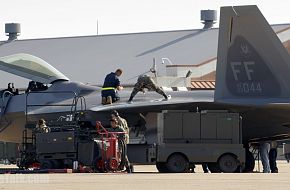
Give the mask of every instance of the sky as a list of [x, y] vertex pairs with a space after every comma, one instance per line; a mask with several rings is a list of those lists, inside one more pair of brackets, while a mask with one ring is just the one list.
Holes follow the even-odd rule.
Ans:
[[[290, 1], [286, 0], [277, 0], [273, 1], [269, 0], [12, 0], [0, 0], [1, 9], [0, 14], [0, 40], [6, 40], [5, 31], [5, 23], [21, 23], [21, 34], [17, 39], [28, 39], [58, 37], [113, 34], [122, 33], [128, 33], [175, 30], [194, 29], [203, 27], [200, 20], [200, 10], [213, 9], [218, 10], [222, 6], [245, 5], [257, 5], [260, 9], [270, 24], [286, 23], [290, 23]], [[214, 27], [219, 27], [217, 22]]]

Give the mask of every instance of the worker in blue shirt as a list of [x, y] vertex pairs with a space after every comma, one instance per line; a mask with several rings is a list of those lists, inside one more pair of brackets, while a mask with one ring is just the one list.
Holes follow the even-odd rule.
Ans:
[[107, 75], [106, 75], [102, 89], [102, 103], [103, 105], [107, 104], [111, 104], [114, 102], [118, 101], [120, 98], [117, 91], [122, 90], [123, 88], [120, 84], [119, 76], [120, 77], [122, 73], [122, 69], [118, 69], [114, 72], [112, 72]]

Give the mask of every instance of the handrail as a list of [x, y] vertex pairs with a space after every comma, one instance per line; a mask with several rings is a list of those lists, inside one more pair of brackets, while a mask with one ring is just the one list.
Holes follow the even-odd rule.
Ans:
[[1, 113], [5, 113], [6, 107], [5, 109], [3, 108], [7, 106], [3, 104], [5, 104], [5, 100], [6, 94], [10, 95], [8, 97], [10, 98], [6, 101], [8, 102], [8, 101], [13, 95], [14, 94], [9, 91], [4, 91], [2, 95], [2, 99], [0, 100], [2, 100]]
[[[79, 100], [80, 98], [80, 108], [81, 106], [80, 110], [86, 110], [86, 101], [84, 97], [85, 96], [76, 96], [73, 100], [73, 104], [77, 105], [75, 107], [74, 113], [75, 111], [76, 113], [77, 107]], [[73, 112], [73, 107], [71, 107], [71, 112]]]
[[[2, 93], [2, 97], [1, 99], [2, 103], [0, 113], [0, 122], [3, 124], [2, 122], [4, 121], [4, 124], [6, 121], [6, 125], [5, 123], [4, 126], [0, 127], [0, 133], [6, 129], [10, 124], [12, 122], [7, 121], [5, 114], [7, 107], [8, 104], [10, 100], [13, 95], [14, 94], [9, 91], [5, 91]], [[5, 103], [6, 94], [8, 94], [8, 98]]]
[[[105, 135], [107, 139], [109, 136], [110, 135], [125, 134], [127, 133], [125, 132], [110, 132], [105, 128], [103, 126], [100, 121], [96, 121], [96, 127], [98, 134], [103, 135]], [[100, 132], [103, 130], [105, 132]]]

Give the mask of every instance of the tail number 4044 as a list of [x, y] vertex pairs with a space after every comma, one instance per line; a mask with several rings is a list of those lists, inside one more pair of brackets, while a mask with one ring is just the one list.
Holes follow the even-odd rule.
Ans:
[[236, 92], [239, 93], [245, 94], [252, 93], [262, 93], [262, 89], [261, 85], [259, 81], [253, 81], [253, 76], [254, 72], [253, 67], [255, 66], [255, 62], [251, 61], [247, 61], [243, 62], [232, 62], [230, 63], [234, 79], [236, 82]]

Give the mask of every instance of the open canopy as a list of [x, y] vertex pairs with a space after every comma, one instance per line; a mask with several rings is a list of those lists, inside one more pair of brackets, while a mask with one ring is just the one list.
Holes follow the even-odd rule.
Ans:
[[26, 78], [34, 81], [39, 82], [46, 84], [49, 84], [57, 80], [69, 80], [67, 77], [52, 66], [43, 60], [35, 56], [33, 56], [29, 54], [19, 53], [21, 54], [15, 54], [3, 57], [0, 57], [0, 70]]

